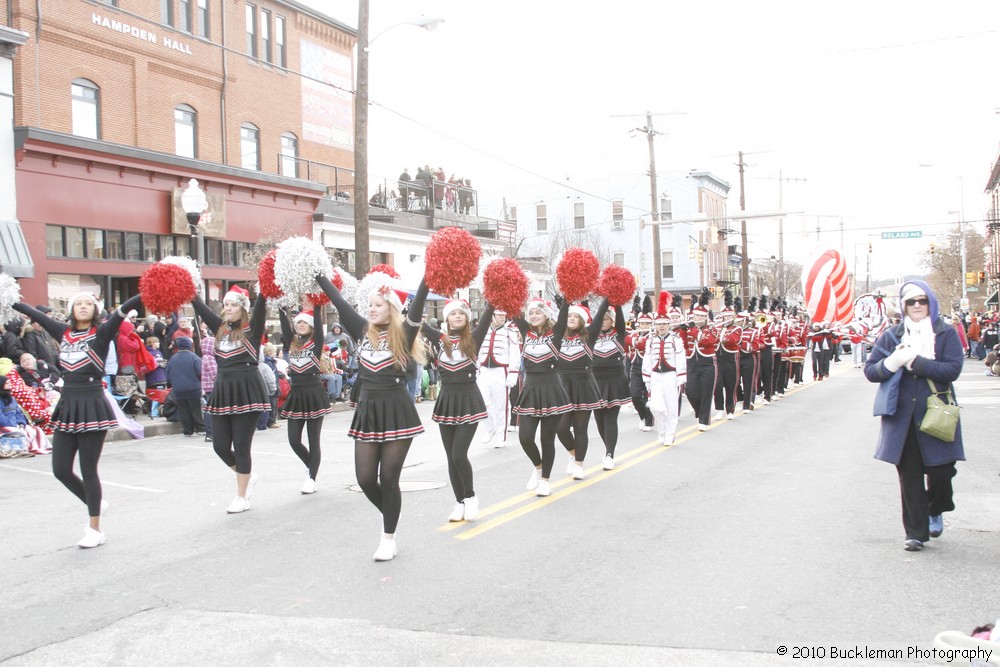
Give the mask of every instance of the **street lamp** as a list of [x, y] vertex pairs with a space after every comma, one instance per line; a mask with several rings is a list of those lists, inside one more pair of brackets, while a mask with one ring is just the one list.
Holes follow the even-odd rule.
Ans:
[[208, 201], [206, 194], [199, 186], [197, 179], [191, 178], [181, 195], [181, 205], [186, 215], [189, 226], [190, 239], [189, 248], [193, 260], [197, 263], [199, 259], [198, 252], [200, 228], [199, 224], [203, 213], [207, 209]]
[[355, 249], [355, 275], [360, 278], [368, 273], [370, 262], [370, 242], [368, 190], [368, 89], [369, 79], [368, 68], [370, 43], [392, 28], [403, 25], [413, 25], [431, 31], [442, 23], [444, 19], [434, 18], [423, 18], [394, 24], [382, 30], [370, 41], [368, 37], [369, 21], [369, 0], [359, 0], [359, 13], [357, 34], [358, 52], [355, 93], [354, 156], [355, 172], [354, 199]]

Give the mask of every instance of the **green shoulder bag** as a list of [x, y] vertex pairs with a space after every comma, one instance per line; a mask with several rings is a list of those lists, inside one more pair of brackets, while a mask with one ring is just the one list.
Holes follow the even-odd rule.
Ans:
[[931, 395], [927, 398], [926, 413], [920, 424], [920, 431], [944, 442], [953, 442], [959, 419], [960, 406], [953, 401], [949, 385], [945, 390], [938, 392], [933, 382], [928, 377], [927, 381], [931, 390]]

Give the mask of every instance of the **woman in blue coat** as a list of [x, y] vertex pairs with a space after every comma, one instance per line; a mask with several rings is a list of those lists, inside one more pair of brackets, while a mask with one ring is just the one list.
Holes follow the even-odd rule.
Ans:
[[[904, 549], [919, 552], [930, 537], [939, 537], [943, 530], [942, 512], [954, 510], [952, 479], [956, 475], [955, 462], [965, 459], [960, 424], [953, 442], [945, 442], [918, 430], [926, 411], [926, 402], [931, 393], [929, 379], [938, 391], [950, 390], [954, 401], [954, 391], [950, 384], [959, 377], [965, 360], [962, 345], [954, 328], [939, 317], [938, 302], [929, 286], [922, 281], [913, 280], [903, 284], [900, 291], [900, 306], [903, 312], [903, 321], [885, 331], [877, 340], [865, 367], [865, 374], [869, 381], [881, 383], [876, 401], [876, 415], [882, 418], [881, 427], [875, 458], [896, 465], [899, 478], [905, 536]], [[890, 386], [897, 383], [898, 390], [893, 401]]]

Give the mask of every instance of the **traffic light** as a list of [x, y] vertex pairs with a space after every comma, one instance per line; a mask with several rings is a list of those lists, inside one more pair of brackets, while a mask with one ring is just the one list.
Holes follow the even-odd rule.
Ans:
[[696, 248], [694, 244], [689, 243], [689, 259], [695, 259], [696, 255]]
[[978, 274], [975, 272], [966, 272], [965, 277], [965, 285], [975, 285], [978, 277]]
[[977, 284], [982, 284], [987, 281], [986, 280], [986, 276], [985, 271], [979, 271], [977, 277], [978, 279]]
[[873, 245], [871, 241], [869, 241], [868, 244], [868, 252], [870, 255], [873, 251]]
[[931, 255], [935, 255], [935, 242], [931, 240], [929, 251]]
[[699, 265], [703, 264], [703, 249], [699, 246], [697, 249], [697, 261]]

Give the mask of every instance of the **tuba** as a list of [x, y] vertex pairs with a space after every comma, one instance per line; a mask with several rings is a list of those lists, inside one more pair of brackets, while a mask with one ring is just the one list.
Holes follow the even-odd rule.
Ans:
[[763, 313], [761, 313], [756, 316], [755, 321], [755, 325], [757, 328], [761, 328], [767, 324], [767, 316]]

